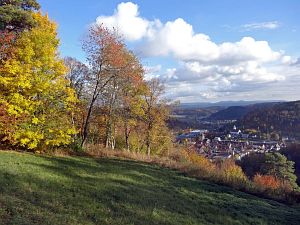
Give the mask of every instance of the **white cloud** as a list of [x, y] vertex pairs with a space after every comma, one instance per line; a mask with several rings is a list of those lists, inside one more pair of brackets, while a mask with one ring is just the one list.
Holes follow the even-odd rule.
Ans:
[[[184, 100], [191, 100], [192, 98], [207, 99], [220, 98], [223, 96], [229, 96], [233, 93], [238, 96], [238, 93], [243, 93], [248, 96], [253, 96], [253, 92], [273, 85], [281, 82], [287, 84], [290, 76], [294, 76], [296, 72], [290, 69], [291, 65], [297, 65], [296, 60], [284, 53], [284, 51], [276, 51], [272, 49], [267, 41], [256, 40], [252, 37], [243, 37], [240, 41], [234, 42], [214, 43], [207, 34], [195, 32], [192, 25], [188, 23], [182, 18], [178, 18], [174, 20], [163, 23], [158, 19], [153, 20], [149, 20], [139, 16], [138, 6], [130, 2], [126, 3], [120, 3], [112, 16], [99, 16], [96, 21], [99, 24], [103, 24], [110, 28], [116, 28], [123, 34], [125, 39], [132, 42], [137, 41], [134, 49], [144, 57], [154, 57], [158, 56], [172, 59], [180, 62], [178, 68], [163, 68], [160, 66], [149, 67], [145, 66], [146, 72], [146, 79], [150, 79], [154, 77], [160, 77], [166, 82], [167, 92], [167, 96]], [[275, 29], [279, 27], [280, 23], [276, 21], [246, 24], [242, 27], [247, 30], [258, 29]]]
[[265, 29], [269, 29], [271, 30], [276, 29], [280, 27], [280, 23], [277, 21], [268, 21], [268, 22], [252, 23], [242, 25], [242, 27], [243, 29], [248, 31], [253, 30]]
[[130, 2], [125, 3], [120, 3], [117, 8], [113, 16], [100, 16], [96, 19], [96, 23], [99, 24], [103, 24], [108, 27], [110, 28], [114, 28], [119, 29], [126, 39], [131, 41], [138, 40], [145, 36], [147, 34], [149, 26], [150, 26], [150, 22], [140, 17], [139, 18], [138, 5], [137, 5]]

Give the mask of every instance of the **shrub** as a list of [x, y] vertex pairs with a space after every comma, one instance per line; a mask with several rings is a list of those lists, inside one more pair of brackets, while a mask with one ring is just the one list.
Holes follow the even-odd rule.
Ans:
[[200, 170], [204, 173], [201, 175], [208, 176], [206, 175], [210, 176], [214, 175], [216, 171], [216, 167], [215, 164], [210, 161], [210, 160], [203, 156], [198, 154], [196, 151], [189, 151], [185, 150], [185, 155], [188, 161], [195, 166], [195, 168], [201, 169]]
[[225, 160], [220, 163], [220, 171], [219, 171], [221, 179], [223, 182], [237, 188], [245, 188], [245, 187], [248, 182], [248, 180], [242, 169], [242, 168], [235, 164], [236, 163], [232, 160]]
[[267, 190], [270, 189], [272, 190], [279, 189], [280, 185], [281, 187], [281, 182], [275, 177], [271, 175], [266, 175], [256, 174], [253, 179], [254, 184], [259, 188], [263, 190]]

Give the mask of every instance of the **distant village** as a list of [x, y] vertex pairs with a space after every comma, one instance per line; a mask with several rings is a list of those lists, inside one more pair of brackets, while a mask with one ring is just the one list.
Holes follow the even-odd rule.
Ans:
[[228, 132], [215, 134], [210, 132], [207, 130], [192, 130], [178, 135], [176, 139], [177, 143], [187, 146], [190, 150], [194, 150], [200, 154], [212, 160], [216, 160], [232, 158], [238, 160], [247, 155], [253, 152], [262, 153], [276, 151], [278, 151], [282, 148], [286, 147], [285, 140], [260, 140], [256, 134], [252, 134], [241, 130], [234, 126], [233, 126], [232, 130]]

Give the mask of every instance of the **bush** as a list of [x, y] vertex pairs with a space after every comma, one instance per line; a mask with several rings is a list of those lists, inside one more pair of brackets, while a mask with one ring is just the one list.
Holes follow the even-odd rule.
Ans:
[[225, 160], [220, 163], [220, 177], [222, 181], [226, 184], [227, 184], [236, 188], [245, 188], [247, 183], [248, 183], [248, 180], [242, 169], [242, 168], [235, 164], [236, 163], [232, 160]]
[[194, 151], [189, 151], [185, 150], [185, 156], [187, 160], [188, 161], [193, 165], [194, 169], [196, 169], [201, 170], [198, 172], [201, 172], [201, 175], [206, 177], [209, 176], [214, 176], [216, 172], [216, 168], [215, 164], [210, 161], [210, 160]]
[[271, 175], [266, 175], [256, 174], [253, 179], [254, 184], [260, 189], [262, 190], [266, 190], [270, 189], [272, 190], [279, 189], [280, 185], [281, 187], [281, 182], [275, 177]]

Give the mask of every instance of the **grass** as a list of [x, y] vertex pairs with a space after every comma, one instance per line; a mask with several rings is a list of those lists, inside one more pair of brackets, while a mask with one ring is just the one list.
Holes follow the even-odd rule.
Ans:
[[112, 224], [117, 225], [134, 224], [138, 225], [145, 224], [176, 224], [180, 225], [197, 224], [300, 224], [300, 207], [286, 205], [273, 201], [260, 198], [219, 185], [186, 177], [179, 173], [168, 169], [163, 169], [157, 166], [120, 159], [96, 159], [81, 157], [53, 157], [11, 152], [0, 152], [0, 224], [85, 224]]

